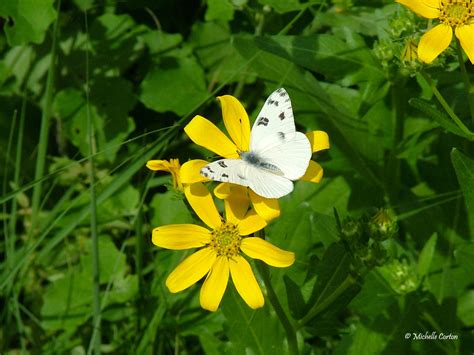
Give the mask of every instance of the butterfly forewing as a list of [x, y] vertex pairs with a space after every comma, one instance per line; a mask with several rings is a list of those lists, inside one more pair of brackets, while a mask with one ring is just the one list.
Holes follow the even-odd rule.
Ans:
[[240, 159], [222, 159], [206, 165], [200, 171], [201, 175], [215, 181], [226, 182], [238, 184], [244, 186], [249, 186], [248, 171], [248, 167], [247, 163]]
[[284, 136], [287, 140], [291, 140], [295, 133], [295, 127], [291, 101], [288, 94], [285, 89], [281, 88], [275, 91], [269, 96], [257, 117], [253, 125], [251, 133], [250, 150], [255, 152], [259, 152], [273, 147], [280, 144], [280, 137]]

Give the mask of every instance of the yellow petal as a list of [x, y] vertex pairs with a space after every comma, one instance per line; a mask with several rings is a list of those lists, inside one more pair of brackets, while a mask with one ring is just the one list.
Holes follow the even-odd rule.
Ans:
[[211, 268], [216, 258], [216, 254], [212, 249], [207, 247], [196, 252], [182, 261], [168, 277], [166, 281], [166, 285], [170, 291], [173, 293], [179, 292], [189, 287], [201, 279]]
[[452, 28], [449, 26], [444, 24], [440, 24], [435, 27], [431, 29], [421, 37], [418, 48], [418, 57], [423, 61], [429, 64], [442, 52], [448, 47], [451, 41], [452, 37]]
[[224, 199], [228, 197], [230, 193], [230, 189], [231, 185], [230, 183], [219, 183], [214, 190], [214, 194], [217, 198], [222, 199]]
[[229, 190], [229, 195], [224, 199], [225, 206], [226, 220], [231, 223], [238, 224], [246, 216], [250, 203], [247, 191], [247, 187], [242, 186], [233, 184], [227, 184], [230, 185]]
[[234, 285], [240, 295], [243, 299], [253, 310], [261, 307], [264, 305], [264, 300], [263, 295], [252, 270], [248, 262], [241, 256], [237, 256], [229, 261], [230, 271]]
[[170, 163], [166, 160], [150, 160], [146, 163], [146, 167], [154, 171], [163, 171], [170, 172]]
[[263, 261], [269, 265], [276, 267], [287, 267], [293, 264], [295, 259], [295, 256], [293, 252], [286, 251], [281, 249], [266, 241], [260, 238], [254, 237], [250, 237], [246, 238], [243, 238], [240, 247], [242, 251], [250, 257], [255, 259], [259, 259]]
[[207, 229], [197, 225], [189, 224], [177, 224], [173, 225], [166, 225], [153, 229], [152, 236], [152, 242], [157, 246], [164, 248], [176, 250], [188, 249], [192, 248], [201, 247], [210, 242], [211, 233]]
[[239, 231], [239, 235], [244, 236], [249, 235], [264, 228], [267, 224], [267, 222], [253, 210], [250, 210], [247, 214], [244, 219], [241, 220], [238, 224]]
[[472, 64], [474, 64], [474, 24], [469, 24], [471, 25], [458, 26], [455, 31], [456, 35], [460, 42], [462, 47], [463, 48]]
[[212, 196], [206, 187], [201, 183], [196, 183], [194, 184], [185, 186], [184, 190], [186, 198], [193, 209], [202, 221], [206, 224], [213, 229], [218, 228], [222, 223], [222, 219], [214, 203]]
[[201, 307], [205, 309], [213, 312], [217, 310], [225, 291], [228, 282], [229, 276], [229, 263], [227, 257], [223, 257], [221, 256], [216, 259], [201, 289], [200, 294], [200, 301]]
[[197, 159], [195, 160], [191, 160], [183, 164], [180, 171], [181, 181], [184, 184], [191, 184], [199, 182], [210, 181], [200, 174], [200, 169], [209, 163], [208, 161]]
[[321, 166], [317, 163], [311, 160], [306, 171], [304, 176], [299, 179], [301, 180], [318, 183], [320, 182], [323, 176], [323, 170]]
[[419, 15], [426, 18], [432, 19], [439, 18], [440, 14], [440, 0], [395, 0], [397, 2], [404, 5]]
[[224, 135], [221, 130], [208, 120], [201, 116], [195, 116], [185, 127], [184, 129], [186, 133], [193, 142], [215, 153], [220, 156], [227, 158], [239, 158], [238, 149], [235, 144]]
[[329, 149], [330, 147], [328, 134], [326, 132], [322, 131], [312, 131], [305, 134], [310, 142], [313, 154], [315, 152], [317, 152], [323, 150]]
[[257, 214], [267, 221], [269, 221], [280, 216], [280, 208], [279, 204], [278, 199], [271, 199], [263, 197], [257, 194], [249, 189], [249, 195], [252, 202], [253, 207]]
[[250, 125], [248, 116], [242, 104], [234, 97], [230, 95], [225, 95], [217, 98], [220, 101], [224, 123], [228, 133], [240, 151], [249, 151], [250, 133]]

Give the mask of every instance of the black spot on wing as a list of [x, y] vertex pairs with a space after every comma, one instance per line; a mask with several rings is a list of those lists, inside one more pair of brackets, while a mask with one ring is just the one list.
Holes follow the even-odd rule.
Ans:
[[219, 165], [223, 168], [227, 168], [228, 167], [225, 163], [224, 161], [219, 161], [218, 164]]
[[243, 176], [239, 174], [238, 173], [238, 177], [242, 180], [246, 180], [245, 176]]
[[271, 98], [268, 98], [267, 103], [269, 105], [273, 105], [278, 106], [279, 104], [280, 103], [276, 100], [272, 100]]
[[257, 126], [263, 125], [264, 126], [268, 126], [269, 120], [268, 118], [264, 117], [260, 117], [257, 122]]
[[221, 175], [223, 179], [224, 178], [228, 179], [229, 178], [228, 174], [225, 173]]
[[285, 118], [285, 113], [283, 112], [281, 112], [279, 116], [280, 120], [284, 120], [286, 117]]
[[285, 139], [285, 133], [283, 132], [279, 132], [277, 133], [280, 140], [284, 141]]

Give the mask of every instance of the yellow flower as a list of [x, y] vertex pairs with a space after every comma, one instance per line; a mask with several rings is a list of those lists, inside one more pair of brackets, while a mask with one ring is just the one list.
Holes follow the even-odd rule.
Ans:
[[188, 201], [198, 216], [211, 230], [198, 225], [190, 224], [179, 224], [162, 226], [154, 229], [152, 235], [152, 242], [159, 247], [177, 250], [196, 248], [200, 249], [182, 261], [168, 277], [165, 284], [172, 293], [179, 292], [191, 286], [207, 275], [200, 292], [200, 302], [202, 307], [210, 311], [216, 311], [224, 294], [230, 275], [238, 292], [247, 304], [254, 309], [262, 307], [264, 303], [263, 295], [249, 264], [241, 254], [241, 252], [254, 259], [259, 259], [272, 266], [279, 267], [287, 267], [293, 264], [295, 258], [293, 253], [278, 248], [261, 238], [249, 236], [253, 233], [265, 227], [267, 223], [252, 210], [248, 211], [249, 201], [244, 194], [238, 194], [236, 198], [229, 198], [224, 201], [226, 220], [221, 217], [207, 188], [201, 182], [185, 186], [184, 190]]
[[474, 1], [470, 0], [395, 0], [399, 3], [404, 5], [419, 15], [429, 19], [438, 19], [441, 23], [436, 26], [423, 35], [418, 46], [418, 57], [423, 61], [430, 64], [438, 55], [448, 47], [452, 39], [453, 29], [463, 48], [472, 63], [474, 64]]
[[171, 173], [173, 180], [173, 187], [183, 191], [183, 186], [197, 182], [208, 181], [208, 179], [204, 178], [199, 174], [199, 170], [207, 164], [209, 163], [204, 160], [192, 160], [185, 163], [181, 166], [178, 159], [170, 159], [169, 161], [165, 160], [152, 160], [148, 161], [146, 165], [150, 170], [157, 171], [165, 171]]
[[[213, 123], [201, 116], [195, 116], [191, 121], [184, 129], [187, 134], [193, 142], [207, 149], [224, 158], [237, 159], [241, 158], [237, 152], [244, 152], [249, 150], [250, 140], [250, 125], [249, 118], [242, 104], [234, 97], [230, 95], [225, 95], [217, 98], [220, 102], [225, 127], [232, 140], [231, 140], [218, 128]], [[263, 197], [246, 188], [243, 193], [248, 194], [254, 208], [258, 215], [268, 221], [277, 217], [280, 215], [280, 207], [277, 199], [272, 199]], [[307, 134], [313, 152], [317, 152], [329, 148], [329, 142], [328, 135], [322, 131], [315, 131]], [[299, 179], [314, 182], [319, 182], [323, 175], [323, 168], [317, 163], [311, 160], [304, 176]], [[238, 191], [242, 194], [241, 189], [232, 190], [229, 183], [221, 183], [215, 191], [218, 198], [226, 198], [231, 191]], [[198, 170], [195, 174], [199, 174]]]
[[170, 159], [169, 161], [165, 160], [152, 160], [148, 161], [146, 165], [150, 170], [157, 171], [165, 171], [171, 173], [173, 180], [173, 187], [176, 189], [183, 190], [182, 182], [181, 181], [180, 172], [181, 166], [178, 159]]

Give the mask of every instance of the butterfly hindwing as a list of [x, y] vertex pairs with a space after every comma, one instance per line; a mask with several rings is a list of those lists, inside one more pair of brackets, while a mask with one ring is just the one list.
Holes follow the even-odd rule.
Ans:
[[250, 151], [260, 151], [271, 148], [279, 144], [278, 137], [284, 135], [289, 141], [295, 135], [295, 127], [291, 101], [288, 94], [285, 89], [279, 88], [269, 96], [257, 117], [252, 128], [251, 134]]
[[312, 153], [310, 143], [307, 137], [302, 132], [296, 132], [292, 140], [285, 140], [281, 138], [281, 143], [271, 148], [258, 153], [262, 160], [269, 164], [276, 166], [283, 174], [284, 177], [291, 180], [296, 180], [303, 176], [307, 170]]
[[263, 197], [268, 198], [279, 198], [288, 194], [293, 190], [293, 182], [285, 177], [277, 175], [266, 170], [260, 169], [253, 166], [248, 166], [248, 186], [257, 194]]

